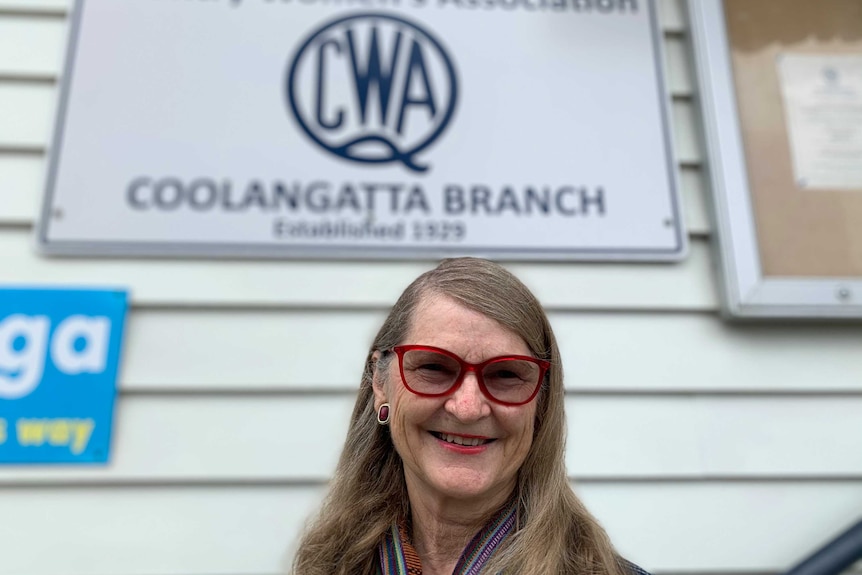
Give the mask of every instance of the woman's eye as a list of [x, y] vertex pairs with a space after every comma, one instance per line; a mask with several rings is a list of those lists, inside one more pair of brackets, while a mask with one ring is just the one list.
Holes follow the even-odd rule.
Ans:
[[436, 372], [446, 372], [451, 371], [447, 367], [440, 364], [425, 364], [420, 366], [419, 365], [419, 369], [423, 371]]
[[485, 376], [489, 384], [494, 385], [521, 385], [524, 381], [524, 377], [520, 374], [514, 371], [505, 370], [501, 370]]
[[489, 375], [489, 377], [500, 379], [505, 379], [518, 378], [520, 377], [516, 372], [507, 370], [500, 370], [496, 371]]

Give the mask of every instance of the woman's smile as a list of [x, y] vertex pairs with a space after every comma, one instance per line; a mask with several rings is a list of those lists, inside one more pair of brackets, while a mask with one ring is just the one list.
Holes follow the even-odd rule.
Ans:
[[439, 444], [440, 448], [459, 455], [472, 456], [484, 453], [492, 444], [497, 439], [480, 436], [476, 436], [445, 433], [431, 431], [429, 433]]
[[469, 435], [444, 432], [430, 431], [431, 434], [438, 439], [447, 443], [456, 444], [461, 446], [472, 447], [484, 445], [496, 439], [477, 435]]

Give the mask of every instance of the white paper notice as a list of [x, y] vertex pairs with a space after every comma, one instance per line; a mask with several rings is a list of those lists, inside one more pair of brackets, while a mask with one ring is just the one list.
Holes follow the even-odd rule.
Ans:
[[862, 55], [845, 54], [835, 55], [811, 54], [783, 54], [778, 57], [778, 69], [791, 150], [795, 180], [801, 189], [853, 189], [862, 191]]

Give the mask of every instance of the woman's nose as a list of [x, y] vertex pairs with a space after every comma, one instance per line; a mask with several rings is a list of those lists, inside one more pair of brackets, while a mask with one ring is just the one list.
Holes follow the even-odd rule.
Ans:
[[446, 403], [446, 409], [453, 415], [462, 421], [471, 421], [479, 419], [490, 414], [490, 406], [488, 401], [481, 390], [476, 374], [472, 371], [465, 374], [461, 384], [455, 392], [451, 395]]

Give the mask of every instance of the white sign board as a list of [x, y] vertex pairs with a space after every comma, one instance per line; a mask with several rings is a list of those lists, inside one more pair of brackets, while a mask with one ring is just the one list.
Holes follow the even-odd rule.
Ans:
[[58, 254], [212, 255], [282, 257], [402, 257], [466, 254], [529, 259], [680, 259], [685, 253], [685, 236], [676, 188], [662, 72], [661, 40], [653, 2], [640, 0], [391, 0], [384, 2], [308, 0], [78, 0], [74, 10], [38, 241], [45, 252]]

